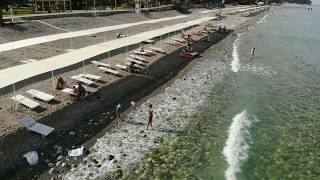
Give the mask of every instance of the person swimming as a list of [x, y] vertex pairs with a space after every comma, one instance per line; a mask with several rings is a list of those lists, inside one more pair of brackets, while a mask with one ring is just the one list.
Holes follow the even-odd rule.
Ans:
[[252, 48], [251, 51], [250, 55], [251, 54], [250, 58], [250, 62], [254, 62], [253, 61], [255, 54], [255, 48]]

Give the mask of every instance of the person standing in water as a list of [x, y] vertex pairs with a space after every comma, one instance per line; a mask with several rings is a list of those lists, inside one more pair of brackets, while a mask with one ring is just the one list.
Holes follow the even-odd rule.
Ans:
[[152, 104], [149, 105], [148, 114], [149, 114], [148, 118], [147, 131], [149, 127], [149, 124], [151, 128], [152, 127], [153, 113], [153, 111]]
[[250, 62], [253, 62], [255, 52], [255, 48], [252, 48], [251, 51]]

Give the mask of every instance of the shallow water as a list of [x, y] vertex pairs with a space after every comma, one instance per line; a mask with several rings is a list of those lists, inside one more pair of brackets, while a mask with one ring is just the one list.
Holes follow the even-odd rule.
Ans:
[[[320, 179], [320, 166], [319, 140], [320, 135], [318, 118], [320, 117], [319, 108], [319, 87], [320, 65], [318, 58], [320, 54], [319, 50], [320, 46], [320, 38], [318, 31], [320, 24], [317, 19], [320, 15], [320, 8], [314, 8], [314, 11], [288, 10], [279, 11], [266, 16], [247, 32], [242, 34], [235, 42], [237, 51], [233, 63], [237, 62], [237, 69], [232, 68], [239, 79], [239, 93], [233, 101], [233, 105], [226, 112], [234, 115], [233, 121], [230, 128], [229, 135], [225, 145], [225, 149], [232, 149], [231, 153], [223, 153], [229, 165], [225, 171], [225, 179], [231, 180], [238, 179]], [[239, 124], [233, 132], [231, 128], [237, 121], [239, 115], [245, 108], [247, 113], [257, 118], [249, 118], [251, 126], [240, 130], [243, 124]], [[254, 63], [249, 63], [250, 51], [252, 47], [256, 48]], [[230, 145], [230, 136], [234, 133], [238, 134], [236, 142]], [[245, 143], [241, 141], [245, 138]]]

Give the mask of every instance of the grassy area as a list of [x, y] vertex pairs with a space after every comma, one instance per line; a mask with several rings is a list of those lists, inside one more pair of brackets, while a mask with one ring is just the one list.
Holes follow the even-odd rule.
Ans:
[[[13, 8], [13, 14], [16, 15], [32, 14], [33, 13], [32, 11], [32, 7], [15, 7], [17, 8]], [[1, 10], [3, 11], [3, 15], [5, 16], [9, 16], [11, 15], [10, 8], [9, 11]]]

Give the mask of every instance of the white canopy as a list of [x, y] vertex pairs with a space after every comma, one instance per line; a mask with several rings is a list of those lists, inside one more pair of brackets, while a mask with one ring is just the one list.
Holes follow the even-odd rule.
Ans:
[[202, 18], [178, 24], [155, 30], [145, 32], [131, 36], [119, 39], [112, 40], [107, 42], [83, 48], [59, 55], [50, 58], [35, 62], [16, 66], [6, 69], [0, 70], [0, 89], [10, 85], [41, 74], [49, 72], [75, 64], [87, 60], [91, 58], [110, 51], [121, 48], [131, 45], [139, 43], [146, 40], [161, 36], [162, 35], [180, 30], [196, 25], [200, 24], [207, 21], [215, 19], [217, 17], [204, 17]]

